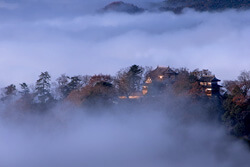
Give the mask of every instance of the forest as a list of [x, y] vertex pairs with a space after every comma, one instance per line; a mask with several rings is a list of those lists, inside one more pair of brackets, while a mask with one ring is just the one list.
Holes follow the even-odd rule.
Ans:
[[174, 80], [163, 85], [155, 85], [162, 89], [155, 89], [154, 93], [142, 95], [138, 98], [132, 99], [122, 99], [118, 97], [127, 97], [141, 92], [148, 76], [153, 71], [153, 67], [144, 67], [137, 65], [132, 66], [119, 70], [115, 76], [100, 74], [92, 76], [88, 75], [68, 76], [64, 73], [54, 81], [51, 80], [51, 75], [47, 72], [42, 72], [35, 83], [30, 85], [24, 82], [17, 85], [11, 84], [1, 89], [1, 117], [8, 117], [10, 113], [23, 113], [40, 114], [49, 113], [51, 109], [59, 105], [69, 105], [73, 107], [78, 107], [83, 110], [94, 111], [100, 109], [110, 110], [108, 109], [123, 107], [130, 108], [131, 112], [135, 108], [150, 108], [153, 110], [160, 107], [164, 112], [169, 105], [178, 107], [183, 110], [184, 118], [187, 121], [192, 120], [194, 111], [197, 111], [207, 119], [216, 121], [223, 125], [227, 129], [229, 134], [247, 142], [250, 142], [250, 99], [249, 95], [250, 85], [250, 71], [242, 71], [237, 79], [223, 81], [219, 95], [210, 97], [206, 95], [202, 86], [198, 82], [201, 77], [205, 75], [212, 75], [212, 72], [208, 70], [202, 70], [196, 69], [191, 71], [186, 68], [170, 68], [177, 74]]
[[209, 0], [202, 0], [204, 1], [196, 0], [168, 0], [164, 2], [167, 4], [173, 5], [178, 7], [178, 6], [183, 8], [186, 7], [194, 8], [195, 10], [202, 11], [220, 10], [226, 9], [229, 8], [237, 8], [244, 9], [249, 8], [249, 1], [247, 0]]

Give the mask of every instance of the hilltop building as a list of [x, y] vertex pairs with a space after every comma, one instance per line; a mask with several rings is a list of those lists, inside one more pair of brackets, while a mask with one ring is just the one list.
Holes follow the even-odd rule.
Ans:
[[[158, 66], [157, 68], [147, 74], [146, 79], [143, 85], [142, 90], [141, 92], [134, 92], [128, 96], [119, 96], [120, 99], [139, 99], [146, 95], [151, 96], [155, 96], [166, 93], [171, 92], [171, 87], [174, 83], [176, 81], [177, 77], [179, 74], [169, 67], [162, 67]], [[198, 83], [202, 88], [205, 94], [209, 97], [215, 96], [219, 96], [220, 94], [220, 88], [223, 87], [217, 83], [221, 81], [218, 79], [213, 75], [204, 75], [197, 80]]]
[[143, 96], [142, 92], [135, 92], [130, 95], [128, 96], [119, 96], [119, 99], [139, 99]]
[[149, 94], [153, 94], [161, 92], [169, 85], [174, 82], [176, 77], [179, 74], [177, 73], [169, 67], [160, 67], [158, 66], [155, 70], [151, 71], [146, 77], [146, 80], [144, 86], [143, 84], [143, 89], [142, 91], [143, 95]]
[[221, 95], [220, 94], [220, 88], [223, 86], [221, 86], [217, 83], [221, 81], [218, 79], [213, 75], [205, 75], [203, 76], [198, 80], [200, 85], [202, 86], [206, 95], [210, 97], [213, 96]]

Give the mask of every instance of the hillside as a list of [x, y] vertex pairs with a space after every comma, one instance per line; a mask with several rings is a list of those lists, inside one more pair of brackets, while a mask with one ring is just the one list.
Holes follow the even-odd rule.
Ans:
[[180, 11], [185, 8], [192, 8], [198, 11], [213, 11], [229, 9], [246, 9], [250, 7], [250, 1], [248, 0], [201, 0], [203, 1], [197, 0], [167, 0], [162, 3], [160, 9], [163, 10]]
[[103, 12], [121, 12], [128, 13], [132, 14], [139, 13], [143, 12], [145, 10], [142, 8], [140, 8], [135, 5], [128, 3], [126, 3], [122, 1], [117, 1], [113, 2], [107, 5], [102, 9], [100, 10]]

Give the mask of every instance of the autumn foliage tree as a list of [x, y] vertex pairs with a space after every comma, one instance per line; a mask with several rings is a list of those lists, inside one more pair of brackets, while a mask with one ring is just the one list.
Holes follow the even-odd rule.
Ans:
[[119, 91], [120, 95], [123, 95], [128, 96], [135, 92], [137, 92], [141, 90], [141, 87], [143, 83], [143, 76], [144, 68], [137, 65], [132, 65], [132, 66], [126, 69], [119, 71], [116, 78], [116, 84]]
[[101, 104], [105, 105], [110, 104], [113, 102], [113, 99], [117, 98], [116, 90], [113, 84], [114, 82], [114, 78], [109, 75], [105, 75], [99, 74], [101, 75], [95, 75], [91, 77], [87, 85], [83, 87], [79, 90], [75, 90], [70, 93], [67, 99], [73, 103], [74, 103], [78, 105], [93, 106]]
[[201, 76], [211, 74], [211, 72], [207, 70], [201, 70], [201, 71], [197, 69], [191, 72], [188, 69], [184, 68], [178, 68], [180, 69], [176, 69], [176, 71], [178, 74], [173, 84], [173, 90], [175, 94], [183, 96], [183, 95], [190, 96], [197, 99], [198, 98], [204, 96], [204, 91], [198, 81]]
[[[10, 102], [16, 105], [11, 105], [21, 110], [30, 111], [47, 111], [57, 102], [63, 103], [66, 102], [70, 102], [78, 106], [83, 107], [91, 108], [107, 106], [119, 106], [122, 102], [119, 96], [130, 96], [135, 93], [141, 92], [146, 80], [146, 79], [152, 70], [151, 68], [144, 68], [138, 65], [133, 65], [119, 71], [116, 76], [106, 75], [101, 74], [90, 76], [86, 75], [68, 76], [64, 74], [57, 78], [55, 83], [51, 82], [51, 77], [48, 72], [42, 72], [39, 77], [34, 86], [29, 86], [25, 83], [20, 84], [20, 90], [13, 84], [3, 88], [2, 91], [1, 103], [9, 104]], [[236, 80], [226, 81], [224, 83], [224, 87], [225, 93], [214, 97], [207, 97], [204, 92], [204, 88], [200, 85], [199, 80], [202, 76], [213, 74], [208, 70], [202, 70], [196, 69], [192, 72], [185, 68], [174, 69], [173, 77], [165, 77], [167, 81], [169, 78], [172, 82], [162, 82], [159, 79], [159, 84], [162, 84], [164, 89], [171, 89], [171, 91], [156, 91], [151, 94], [144, 95], [140, 100], [134, 100], [133, 103], [138, 104], [145, 104], [153, 101], [167, 95], [175, 97], [187, 97], [189, 102], [193, 104], [197, 103], [202, 104], [203, 109], [207, 112], [216, 113], [222, 115], [221, 119], [229, 128], [234, 135], [239, 137], [250, 136], [250, 71], [243, 71]], [[127, 99], [128, 103], [133, 101], [128, 98]]]
[[225, 112], [223, 116], [223, 120], [229, 124], [229, 126], [232, 126], [233, 130], [232, 130], [235, 135], [239, 136], [243, 136], [250, 133], [246, 133], [250, 131], [249, 122], [246, 120], [250, 120], [250, 100], [249, 96], [250, 82], [250, 71], [248, 72], [244, 71], [239, 75], [238, 80], [232, 81], [225, 81], [224, 83], [224, 87], [225, 87], [227, 91], [224, 96], [224, 100], [223, 105], [225, 109]]

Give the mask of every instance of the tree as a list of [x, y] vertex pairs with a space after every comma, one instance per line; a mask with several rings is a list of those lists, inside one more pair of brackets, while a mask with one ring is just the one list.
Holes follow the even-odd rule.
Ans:
[[142, 80], [143, 68], [138, 66], [139, 65], [132, 65], [129, 70], [128, 73], [128, 78], [130, 86], [130, 91], [135, 92], [140, 90], [141, 88]]
[[189, 79], [189, 71], [187, 69], [183, 68], [177, 70], [175, 71], [179, 73], [178, 74], [176, 78], [174, 83], [173, 84], [173, 89], [176, 94], [186, 94], [192, 87], [191, 83]]
[[116, 76], [115, 82], [115, 86], [117, 89], [120, 95], [124, 95], [129, 96], [129, 84], [127, 78], [127, 72], [125, 70], [122, 70], [118, 71], [118, 72]]
[[81, 87], [81, 80], [79, 76], [74, 76], [70, 78], [70, 81], [67, 86], [68, 86], [69, 92], [67, 93], [69, 93], [74, 90], [82, 88]]
[[100, 104], [110, 104], [112, 103], [114, 98], [117, 98], [115, 87], [113, 85], [114, 79], [109, 75], [105, 75], [99, 74], [101, 75], [95, 75], [91, 77], [87, 85], [81, 88], [82, 89], [77, 89], [72, 91], [67, 98], [69, 101], [75, 104], [80, 105], [94, 106]]
[[195, 69], [195, 70], [191, 72], [191, 74], [199, 79], [200, 78], [205, 75], [212, 75], [212, 72], [207, 69], [199, 70], [200, 69]]
[[30, 89], [26, 83], [21, 83], [20, 86], [21, 86], [21, 90], [19, 92], [21, 96], [17, 101], [16, 103], [16, 107], [21, 111], [30, 111], [32, 109], [32, 105], [33, 95], [34, 94], [30, 93]]
[[70, 90], [69, 89], [69, 85], [68, 87], [70, 77], [64, 74], [63, 74], [58, 78], [56, 79], [58, 86], [57, 88], [59, 93], [59, 97], [60, 95], [63, 100], [68, 95]]
[[120, 93], [120, 94], [128, 96], [133, 93], [141, 90], [141, 88], [143, 81], [143, 77], [142, 77], [144, 70], [143, 68], [137, 65], [132, 65], [132, 66], [124, 70], [119, 71], [116, 78], [116, 84], [118, 89]]
[[79, 76], [79, 79], [81, 80], [80, 84], [82, 88], [83, 87], [89, 84], [90, 80], [92, 77], [93, 76], [85, 75], [81, 75], [83, 76]]
[[5, 88], [5, 95], [7, 96], [11, 96], [16, 95], [17, 91], [16, 86], [13, 84], [10, 85], [6, 87]]
[[99, 81], [101, 82], [97, 82], [94, 86], [90, 87], [87, 87], [87, 93], [84, 99], [84, 104], [88, 105], [89, 106], [93, 106], [91, 107], [98, 105], [111, 105], [116, 97], [117, 99], [115, 88], [114, 88], [112, 83], [104, 81]]
[[36, 93], [36, 99], [35, 99], [37, 103], [45, 104], [46, 103], [51, 102], [52, 98], [53, 99], [51, 95], [50, 90], [51, 85], [50, 83], [51, 77], [48, 72], [42, 72], [39, 77], [39, 78], [36, 82], [35, 91], [36, 89], [35, 95]]
[[92, 87], [96, 85], [96, 84], [100, 82], [104, 82], [113, 83], [113, 79], [114, 80], [110, 75], [105, 75], [99, 74], [101, 75], [95, 75], [90, 78], [88, 85], [92, 86]]
[[239, 85], [239, 83], [236, 79], [236, 81], [227, 80], [223, 82], [223, 85], [227, 92], [227, 94], [235, 94], [233, 93], [235, 88], [235, 87]]
[[3, 101], [12, 99], [16, 94], [17, 92], [16, 86], [13, 84], [12, 84], [4, 88], [3, 94], [4, 93], [2, 98], [1, 99], [2, 101], [3, 99]]
[[230, 126], [233, 134], [239, 137], [246, 135], [249, 135], [250, 131], [249, 125], [250, 115], [249, 117], [250, 103], [249, 95], [250, 85], [250, 72], [244, 71], [238, 76], [238, 80], [232, 81], [224, 81], [224, 87], [225, 87], [227, 91], [224, 96], [223, 107], [224, 105], [225, 112], [222, 118], [225, 122], [229, 123]]
[[240, 85], [241, 89], [242, 89], [244, 96], [247, 96], [249, 92], [250, 88], [250, 71], [243, 71], [238, 77], [238, 78]]
[[22, 83], [21, 85], [20, 83], [21, 89], [20, 94], [23, 96], [25, 96], [30, 93], [30, 90], [27, 84], [26, 83]]

